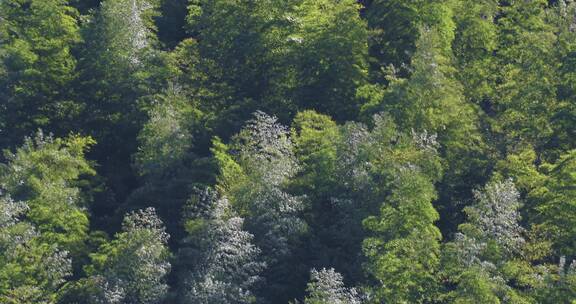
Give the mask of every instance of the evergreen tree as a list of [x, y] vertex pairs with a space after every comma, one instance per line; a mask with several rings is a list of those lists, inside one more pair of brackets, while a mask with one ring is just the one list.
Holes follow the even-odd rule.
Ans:
[[[576, 45], [576, 35], [574, 31], [576, 8], [576, 3], [569, 1], [559, 1], [556, 7], [550, 9], [548, 14], [552, 24], [557, 28], [557, 42], [555, 45], [555, 51], [559, 65], [559, 74], [557, 93], [558, 109], [552, 118], [551, 125], [554, 130], [554, 134], [548, 145], [546, 154], [556, 157], [562, 152], [575, 148], [576, 144], [574, 141], [574, 130], [573, 126], [576, 120], [576, 108], [573, 101], [576, 93], [574, 85], [574, 80], [576, 69], [575, 55]], [[555, 153], [554, 150], [561, 150]]]
[[487, 111], [487, 114], [493, 114], [488, 106], [494, 101], [496, 74], [496, 63], [493, 55], [498, 46], [498, 34], [495, 19], [499, 11], [498, 2], [493, 0], [473, 1], [464, 0], [466, 1], [458, 1], [454, 13], [454, 18], [456, 22], [455, 38], [453, 42], [453, 50], [457, 71], [456, 75], [458, 79], [466, 89], [463, 92], [467, 100], [477, 104]]
[[355, 97], [357, 89], [366, 83], [367, 73], [367, 27], [364, 21], [359, 17], [359, 6], [356, 1], [350, 0], [337, 1], [333, 0], [303, 0], [294, 8], [292, 30], [288, 38], [293, 43], [289, 47], [293, 54], [289, 58], [296, 66], [296, 80], [293, 98], [299, 109], [313, 109], [321, 113], [327, 114], [339, 121], [355, 119], [361, 107]]
[[[155, 50], [156, 41], [153, 17], [157, 15], [158, 0], [108, 0], [102, 2], [97, 11], [88, 17], [82, 32], [86, 42], [80, 53], [79, 67], [80, 75], [76, 84], [85, 96], [87, 106], [82, 114], [82, 129], [93, 136], [99, 143], [90, 155], [100, 162], [99, 172], [107, 181], [107, 199], [99, 204], [94, 211], [101, 216], [111, 214], [110, 209], [114, 208], [127, 197], [137, 184], [136, 175], [132, 168], [132, 155], [136, 153], [138, 148], [137, 135], [146, 120], [146, 116], [143, 108], [150, 103], [151, 96], [160, 92], [166, 86], [165, 73], [167, 66], [165, 54]], [[124, 213], [118, 213], [120, 220]]]
[[[484, 182], [487, 165], [486, 149], [482, 135], [479, 131], [479, 124], [477, 110], [473, 104], [466, 102], [463, 92], [463, 88], [456, 78], [454, 66], [451, 61], [451, 51], [446, 49], [453, 39], [439, 28], [423, 29], [417, 44], [416, 52], [412, 60], [412, 73], [409, 79], [394, 78], [382, 99], [373, 104], [366, 104], [365, 112], [369, 113], [383, 110], [391, 115], [401, 131], [406, 132], [413, 130], [419, 133], [437, 134], [441, 155], [446, 161], [446, 174], [441, 184], [440, 211], [447, 222], [458, 222], [460, 209], [453, 203], [469, 199], [471, 195], [471, 186]], [[455, 229], [450, 225], [442, 225], [448, 230]], [[454, 30], [452, 26], [449, 32]]]
[[[371, 31], [370, 36], [371, 73], [374, 80], [379, 83], [387, 83], [386, 79], [388, 67], [393, 66], [396, 70], [401, 72], [400, 76], [405, 77], [410, 74], [409, 66], [416, 50], [422, 27], [437, 27], [442, 28], [441, 32], [447, 35], [452, 35], [449, 29], [452, 25], [450, 3], [446, 1], [423, 1], [375, 0], [366, 4], [366, 18]], [[445, 49], [449, 49], [449, 45], [445, 45]]]

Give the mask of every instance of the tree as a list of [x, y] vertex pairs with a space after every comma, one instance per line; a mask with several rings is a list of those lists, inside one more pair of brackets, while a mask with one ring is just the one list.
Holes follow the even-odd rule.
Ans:
[[499, 181], [494, 181], [486, 185], [483, 190], [475, 192], [476, 200], [474, 205], [464, 208], [469, 220], [459, 227], [460, 232], [456, 234], [454, 242], [447, 244], [444, 255], [444, 265], [445, 271], [452, 283], [457, 284], [456, 290], [448, 294], [448, 298], [454, 303], [470, 303], [476, 301], [483, 303], [499, 303], [508, 299], [517, 303], [530, 303], [527, 297], [520, 294], [511, 284], [529, 284], [522, 276], [524, 271], [529, 273], [533, 270], [516, 260], [522, 252], [525, 244], [524, 229], [520, 226], [519, 201], [519, 194], [513, 182], [509, 180], [503, 182]]
[[340, 1], [328, 0], [318, 1], [300, 0], [291, 2], [271, 0], [250, 3], [219, 0], [215, 1], [194, 1], [189, 7], [188, 21], [191, 33], [197, 41], [198, 69], [202, 76], [190, 80], [196, 83], [193, 87], [201, 88], [200, 93], [202, 111], [206, 113], [218, 113], [217, 117], [209, 117], [216, 135], [226, 137], [238, 131], [253, 111], [260, 110], [276, 115], [283, 121], [291, 119], [298, 110], [313, 109], [331, 115], [342, 121], [354, 118], [360, 108], [355, 97], [356, 89], [366, 81], [367, 37], [366, 25], [359, 15], [359, 5], [353, 0]]
[[121, 232], [117, 233], [114, 240], [101, 246], [97, 252], [91, 255], [93, 263], [86, 268], [87, 272], [90, 276], [88, 280], [82, 282], [85, 288], [94, 288], [88, 299], [83, 299], [91, 303], [161, 303], [169, 290], [166, 281], [166, 276], [170, 271], [171, 265], [169, 261], [170, 253], [167, 244], [169, 236], [166, 232], [161, 221], [153, 208], [131, 212], [124, 219]]
[[[422, 27], [440, 27], [442, 32], [450, 36], [450, 30], [444, 31], [444, 28], [453, 26], [451, 18], [450, 4], [445, 1], [412, 1], [408, 2], [395, 0], [376, 0], [367, 2], [365, 15], [371, 32], [369, 37], [370, 47], [372, 78], [379, 83], [387, 83], [386, 76], [386, 70], [390, 65], [403, 73], [399, 76], [408, 77], [410, 68], [407, 69], [416, 50]], [[445, 49], [449, 49], [449, 44], [445, 44]]]
[[25, 217], [38, 229], [40, 241], [51, 245], [56, 244], [65, 250], [69, 251], [73, 259], [85, 254], [84, 249], [84, 243], [88, 236], [88, 216], [85, 210], [88, 197], [83, 196], [80, 190], [85, 187], [86, 181], [82, 177], [96, 174], [90, 164], [85, 158], [85, 153], [94, 142], [90, 137], [71, 136], [65, 139], [54, 138], [50, 135], [46, 137], [40, 130], [33, 138], [26, 138], [24, 144], [13, 153], [6, 151], [7, 164], [2, 164], [0, 168], [0, 184], [4, 191], [18, 201], [25, 201], [29, 207]]
[[576, 150], [572, 150], [562, 155], [558, 161], [554, 164], [545, 164], [541, 167], [547, 175], [546, 180], [542, 186], [532, 191], [532, 198], [537, 201], [535, 211], [535, 224], [551, 235], [558, 256], [564, 255], [573, 256], [576, 252], [576, 218], [573, 213], [576, 207], [576, 191], [572, 186], [576, 181], [576, 177], [574, 173], [576, 169]]
[[[188, 76], [185, 82], [198, 97], [202, 111], [208, 114], [208, 124], [216, 135], [226, 138], [237, 132], [254, 111], [259, 110], [276, 113], [284, 118], [295, 110], [283, 87], [292, 87], [293, 80], [287, 77], [292, 69], [286, 61], [287, 46], [286, 41], [290, 18], [285, 18], [290, 4], [284, 1], [272, 0], [253, 2], [243, 2], [223, 0], [209, 1], [197, 0], [189, 2], [188, 29], [194, 40], [185, 41], [181, 45], [186, 47], [182, 60], [195, 61], [195, 73]], [[190, 41], [198, 42], [190, 48]]]
[[173, 87], [164, 94], [159, 95], [148, 111], [149, 120], [143, 127], [138, 137], [140, 144], [136, 157], [136, 166], [140, 174], [149, 178], [160, 177], [183, 163], [190, 151], [192, 144], [191, 124], [194, 124], [194, 119], [197, 114], [186, 101], [183, 96], [179, 93], [177, 88]]
[[364, 220], [364, 225], [369, 232], [369, 236], [364, 241], [363, 247], [368, 260], [366, 270], [380, 283], [372, 289], [374, 302], [383, 301], [395, 303], [424, 303], [435, 298], [438, 288], [436, 274], [438, 270], [440, 259], [440, 232], [434, 224], [440, 217], [432, 205], [432, 201], [436, 196], [433, 184], [415, 168], [400, 168], [394, 181], [391, 195], [382, 206], [379, 216], [371, 216]]
[[514, 178], [517, 182], [526, 200], [526, 218], [531, 230], [539, 235], [540, 241], [550, 244], [552, 251], [546, 254], [552, 254], [556, 260], [565, 255], [570, 256], [574, 254], [574, 217], [572, 216], [574, 207], [574, 190], [569, 186], [574, 180], [575, 151], [570, 151], [560, 156], [556, 163], [545, 163], [537, 164], [537, 156], [533, 149], [526, 149], [510, 156], [498, 165], [499, 172], [504, 176]]
[[0, 196], [0, 301], [4, 303], [55, 303], [57, 292], [61, 288], [67, 277], [72, 274], [72, 264], [67, 252], [59, 249], [57, 244], [46, 243], [42, 241], [41, 236], [30, 222], [21, 219], [29, 210], [29, 206], [24, 202], [17, 202], [1, 190]]
[[367, 26], [359, 15], [360, 6], [353, 0], [336, 1], [332, 0], [322, 0], [318, 1], [304, 0], [295, 6], [291, 17], [295, 21], [290, 25], [291, 31], [288, 39], [293, 43], [289, 47], [292, 53], [289, 59], [296, 64], [296, 81], [293, 100], [300, 110], [313, 109], [321, 113], [329, 115], [338, 121], [344, 121], [356, 118], [360, 109], [360, 105], [355, 97], [357, 89], [366, 83], [367, 77], [367, 60], [368, 50], [367, 41], [368, 35]]
[[[156, 42], [153, 17], [157, 15], [158, 0], [108, 0], [102, 2], [98, 9], [88, 17], [82, 32], [85, 42], [79, 54], [79, 77], [75, 84], [82, 93], [87, 106], [82, 113], [82, 122], [81, 129], [95, 138], [99, 143], [91, 153], [91, 157], [100, 162], [99, 172], [107, 181], [107, 191], [111, 201], [104, 207], [93, 210], [98, 214], [110, 215], [115, 207], [127, 197], [137, 184], [137, 175], [132, 169], [132, 157], [138, 150], [137, 135], [146, 121], [145, 109], [151, 105], [155, 94], [160, 94], [167, 86], [168, 63], [164, 53], [155, 50]], [[123, 212], [117, 215], [121, 219]]]
[[[482, 134], [479, 130], [479, 122], [476, 107], [465, 100], [462, 86], [456, 78], [454, 66], [451, 61], [451, 50], [446, 48], [446, 44], [450, 45], [453, 40], [452, 36], [441, 31], [453, 32], [453, 27], [447, 29], [435, 28], [423, 29], [418, 39], [416, 51], [412, 60], [412, 72], [409, 79], [393, 79], [382, 99], [373, 104], [367, 104], [364, 109], [366, 114], [383, 111], [393, 117], [402, 133], [413, 130], [419, 133], [437, 134], [440, 154], [444, 159], [447, 173], [439, 187], [441, 192], [439, 212], [450, 222], [457, 222], [460, 210], [453, 203], [471, 198], [471, 186], [484, 182], [487, 166], [486, 147]], [[456, 227], [444, 226], [448, 231]]]
[[0, 125], [0, 148], [11, 148], [20, 143], [21, 139], [40, 128], [48, 128], [63, 135], [73, 124], [84, 106], [74, 99], [71, 90], [71, 83], [76, 77], [76, 60], [72, 54], [72, 50], [81, 40], [77, 19], [79, 13], [64, 0], [9, 0], [0, 2], [0, 65], [5, 71], [0, 79], [1, 100]]
[[230, 207], [228, 200], [224, 197], [219, 198], [218, 194], [207, 188], [188, 206], [188, 218], [186, 224], [189, 235], [185, 242], [190, 246], [187, 250], [195, 253], [191, 254], [192, 261], [187, 262], [192, 265], [192, 271], [185, 276], [185, 288], [184, 303], [239, 303], [256, 303], [254, 288], [262, 279], [260, 275], [266, 264], [260, 260], [261, 250], [253, 244], [254, 235], [243, 230], [243, 219], [237, 216]]
[[336, 164], [338, 153], [338, 143], [342, 141], [342, 136], [339, 126], [328, 116], [310, 110], [297, 113], [292, 123], [291, 134], [291, 138], [294, 143], [295, 155], [302, 167], [294, 183], [299, 190], [310, 195], [321, 196], [329, 195], [334, 189]]
[[[303, 208], [302, 198], [294, 196], [284, 191], [283, 187], [297, 171], [299, 166], [293, 152], [293, 145], [286, 127], [279, 124], [276, 118], [261, 112], [256, 112], [253, 120], [249, 121], [243, 129], [237, 136], [232, 147], [238, 151], [236, 161], [246, 178], [237, 180], [236, 185], [231, 181], [223, 180], [224, 184], [233, 185], [225, 192], [233, 198], [232, 205], [242, 213], [247, 213], [247, 226], [252, 228], [258, 241], [263, 241], [268, 245], [259, 246], [267, 253], [280, 257], [288, 252], [288, 241], [303, 231], [303, 224], [298, 214]], [[227, 176], [224, 171], [222, 177]]]
[[[555, 27], [557, 32], [557, 43], [555, 44], [556, 62], [559, 62], [559, 75], [557, 93], [558, 108], [557, 112], [553, 114], [551, 125], [554, 130], [554, 134], [548, 145], [546, 154], [551, 155], [555, 157], [562, 152], [575, 148], [573, 128], [569, 127], [576, 121], [576, 109], [573, 102], [569, 102], [573, 100], [576, 93], [576, 88], [573, 81], [576, 74], [576, 63], [575, 59], [576, 53], [576, 35], [573, 30], [574, 26], [574, 22], [573, 17], [576, 13], [576, 3], [569, 1], [558, 1], [557, 6], [548, 10], [550, 21]], [[559, 152], [554, 153], [553, 150], [560, 150]]]
[[572, 262], [568, 262], [565, 257], [561, 257], [558, 264], [545, 274], [545, 284], [536, 291], [536, 300], [542, 303], [561, 303], [572, 304], [576, 299], [576, 262], [573, 260]]
[[311, 280], [308, 284], [307, 290], [309, 294], [304, 301], [305, 304], [358, 304], [362, 303], [357, 291], [353, 288], [349, 289], [344, 286], [342, 275], [341, 275], [333, 269], [323, 269], [319, 271], [312, 269], [311, 272]]
[[[499, 7], [497, 1], [492, 0], [474, 1], [467, 1], [458, 1], [455, 9], [454, 16], [456, 24], [455, 34], [455, 38], [453, 42], [453, 53], [456, 58], [455, 62], [457, 69], [457, 78], [466, 89], [463, 92], [467, 100], [484, 107], [494, 101], [494, 91], [496, 79], [496, 64], [493, 55], [497, 48], [498, 42], [498, 33], [496, 25], [494, 21], [499, 11]], [[487, 114], [492, 114], [489, 108], [486, 108]]]
[[550, 117], [559, 110], [556, 98], [557, 69], [552, 51], [557, 40], [553, 27], [545, 21], [545, 7], [548, 1], [540, 0], [531, 0], [524, 3], [514, 2], [508, 7], [503, 8], [503, 17], [498, 20], [499, 38], [499, 50], [497, 54], [497, 62], [500, 67], [498, 93], [494, 107], [497, 114], [497, 119], [492, 126], [493, 130], [505, 138], [505, 147], [510, 147], [520, 140], [539, 148], [546, 144], [550, 139], [553, 129]]
[[[291, 178], [297, 173], [299, 166], [294, 155], [294, 148], [287, 128], [279, 124], [276, 118], [257, 111], [254, 116], [234, 139], [229, 147], [219, 144], [215, 152], [221, 170], [219, 186], [230, 200], [232, 208], [245, 218], [245, 228], [255, 236], [255, 243], [262, 251], [262, 256], [268, 267], [263, 275], [269, 284], [267, 289], [263, 290], [268, 301], [281, 298], [286, 301], [295, 297], [291, 293], [296, 291], [295, 278], [301, 275], [301, 269], [295, 269], [291, 260], [297, 258], [296, 249], [308, 226], [301, 218], [305, 205], [304, 198], [290, 193], [285, 188]], [[225, 154], [233, 150], [235, 155]]]

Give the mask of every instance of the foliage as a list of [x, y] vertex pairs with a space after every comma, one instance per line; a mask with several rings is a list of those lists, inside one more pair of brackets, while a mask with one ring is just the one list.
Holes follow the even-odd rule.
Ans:
[[88, 231], [88, 217], [85, 211], [87, 197], [79, 192], [86, 186], [86, 182], [83, 178], [95, 173], [90, 164], [85, 158], [86, 151], [94, 142], [90, 137], [71, 136], [65, 139], [54, 138], [50, 135], [46, 136], [40, 130], [33, 138], [26, 138], [24, 144], [14, 152], [6, 152], [7, 164], [2, 164], [0, 171], [0, 187], [15, 200], [26, 202], [29, 209], [26, 213], [26, 217], [38, 230], [40, 234], [39, 238], [48, 244], [57, 244], [69, 252], [75, 257], [81, 256]]
[[439, 217], [431, 202], [436, 194], [432, 185], [428, 179], [420, 174], [417, 169], [405, 168], [400, 170], [394, 182], [391, 196], [381, 209], [379, 217], [372, 216], [364, 220], [364, 225], [371, 234], [364, 242], [364, 249], [369, 261], [366, 269], [381, 283], [373, 290], [375, 302], [382, 301], [397, 303], [423, 303], [434, 298], [437, 287], [435, 276], [439, 262], [441, 233], [433, 224]]
[[255, 298], [253, 289], [261, 280], [260, 274], [267, 265], [260, 260], [261, 250], [253, 244], [254, 235], [243, 230], [243, 219], [235, 215], [226, 198], [218, 198], [216, 194], [208, 189], [199, 194], [198, 200], [190, 206], [192, 213], [186, 225], [190, 234], [189, 241], [197, 253], [192, 271], [186, 279], [186, 303], [255, 303]]
[[62, 0], [10, 0], [0, 2], [0, 34], [0, 71], [5, 68], [4, 77], [0, 77], [1, 98], [0, 125], [0, 147], [6, 148], [20, 143], [21, 139], [40, 128], [48, 128], [56, 132], [68, 132], [82, 109], [83, 105], [71, 97], [71, 84], [75, 77], [77, 60], [74, 56], [72, 50], [81, 40], [77, 18], [79, 13]]
[[323, 269], [319, 271], [312, 269], [311, 272], [311, 281], [308, 285], [307, 292], [308, 290], [309, 295], [305, 300], [305, 304], [326, 304], [330, 303], [337, 304], [357, 304], [361, 303], [360, 297], [354, 288], [350, 289], [346, 288], [344, 285], [342, 276], [333, 269]]
[[576, 182], [576, 3], [572, 0], [257, 0], [0, 0], [0, 151], [0, 232], [0, 303], [8, 303], [336, 303], [575, 303], [576, 211], [574, 186]]
[[114, 240], [101, 246], [98, 252], [91, 255], [93, 264], [86, 268], [91, 278], [85, 283], [89, 288], [92, 283], [96, 286], [96, 291], [87, 300], [97, 303], [161, 303], [168, 290], [165, 278], [171, 267], [169, 260], [170, 254], [166, 245], [169, 237], [165, 230], [153, 207], [128, 214], [124, 219], [121, 232], [117, 234]]

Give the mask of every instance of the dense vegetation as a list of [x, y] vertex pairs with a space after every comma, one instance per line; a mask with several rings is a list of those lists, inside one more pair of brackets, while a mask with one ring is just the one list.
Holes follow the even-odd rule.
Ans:
[[569, 0], [0, 0], [0, 149], [5, 152], [0, 157], [0, 304], [38, 303], [343, 304], [376, 303], [576, 303], [576, 3]]

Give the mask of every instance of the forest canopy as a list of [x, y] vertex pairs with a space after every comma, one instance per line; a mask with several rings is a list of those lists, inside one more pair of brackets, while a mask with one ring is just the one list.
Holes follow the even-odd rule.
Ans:
[[571, 0], [0, 0], [0, 285], [0, 304], [382, 304], [386, 303], [479, 304], [576, 304], [576, 2]]

